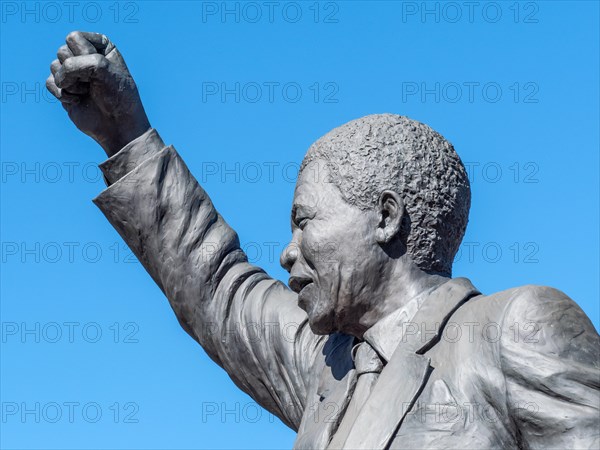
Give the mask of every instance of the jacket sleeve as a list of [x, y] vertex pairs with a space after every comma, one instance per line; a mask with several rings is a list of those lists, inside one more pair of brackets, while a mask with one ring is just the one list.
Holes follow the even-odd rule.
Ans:
[[500, 349], [501, 364], [505, 375], [509, 411], [517, 431], [517, 438], [521, 448], [561, 448], [565, 449], [598, 448], [600, 428], [600, 337], [589, 319], [574, 301], [558, 290], [539, 286], [527, 286], [518, 290], [514, 298], [509, 304], [504, 316]]
[[214, 208], [210, 199], [172, 146], [165, 147], [155, 130], [150, 130], [100, 166], [109, 185], [94, 201], [131, 249], [168, 299], [181, 325], [230, 376], [239, 387], [294, 430], [298, 428], [306, 401], [309, 374], [315, 373], [310, 366], [319, 365], [324, 340], [314, 335], [308, 327], [305, 313], [297, 306], [296, 295], [283, 284], [270, 278], [263, 270], [248, 263], [236, 234]]

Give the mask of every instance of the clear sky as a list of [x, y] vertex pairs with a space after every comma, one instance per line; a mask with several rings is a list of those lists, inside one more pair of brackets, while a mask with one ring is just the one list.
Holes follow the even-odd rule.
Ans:
[[1, 206], [2, 257], [1, 292], [1, 446], [5, 448], [89, 449], [291, 448], [296, 434], [253, 403], [179, 326], [165, 298], [91, 200], [105, 187], [95, 165], [103, 160], [102, 149], [73, 127], [60, 105], [45, 92], [44, 83], [56, 51], [72, 29], [106, 33], [120, 49], [139, 86], [149, 119], [167, 143], [174, 145], [211, 196], [221, 214], [237, 232], [251, 260], [279, 279], [288, 280], [277, 259], [289, 236], [289, 213], [297, 168], [308, 146], [327, 131], [352, 119], [374, 113], [395, 112], [429, 124], [453, 143], [471, 174], [473, 197], [469, 226], [453, 274], [469, 277], [482, 292], [490, 293], [525, 284], [551, 285], [569, 294], [599, 326], [599, 179], [598, 2], [300, 2], [24, 2], [1, 2]]

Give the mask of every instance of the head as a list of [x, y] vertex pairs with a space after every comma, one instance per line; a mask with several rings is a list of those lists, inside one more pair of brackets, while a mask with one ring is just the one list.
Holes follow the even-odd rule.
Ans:
[[329, 132], [310, 147], [302, 163], [295, 190], [292, 211], [292, 239], [281, 255], [282, 266], [290, 272], [290, 287], [299, 294], [299, 305], [307, 312], [311, 329], [317, 334], [327, 334], [337, 331], [360, 335], [362, 326], [359, 322], [374, 309], [382, 308], [390, 286], [411, 274], [451, 276], [452, 263], [466, 229], [470, 204], [470, 187], [464, 166], [450, 143], [428, 126], [398, 115], [383, 114], [367, 116], [350, 122]]

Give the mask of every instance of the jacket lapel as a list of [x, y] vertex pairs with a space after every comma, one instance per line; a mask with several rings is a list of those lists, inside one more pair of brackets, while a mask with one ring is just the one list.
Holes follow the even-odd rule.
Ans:
[[309, 449], [324, 449], [335, 432], [353, 394], [356, 382], [356, 371], [353, 367], [351, 351], [356, 338], [339, 334], [335, 334], [330, 336], [324, 347], [323, 353], [325, 354], [326, 364], [318, 380], [318, 385], [312, 402], [307, 402], [303, 419], [298, 431], [298, 435], [294, 445], [294, 450]]
[[356, 370], [352, 369], [346, 375], [343, 379], [333, 384], [328, 393], [327, 397], [308, 406], [306, 414], [299, 429], [297, 438], [294, 444], [294, 450], [304, 450], [325, 449], [335, 432], [337, 428], [353, 394], [356, 383]]
[[381, 373], [377, 382], [364, 406], [357, 416], [353, 426], [344, 442], [343, 449], [381, 449], [386, 448], [401, 425], [404, 418], [414, 404], [424, 388], [433, 369], [430, 365], [430, 359], [424, 354], [439, 341], [442, 334], [443, 328], [453, 313], [470, 298], [479, 293], [466, 278], [456, 278], [448, 281], [433, 291], [425, 301], [412, 321], [403, 326], [399, 343], [390, 360]]
[[429, 358], [412, 352], [406, 352], [403, 348], [398, 348], [387, 365], [381, 373], [372, 393], [357, 417], [342, 448], [349, 449], [376, 449], [385, 448], [400, 422], [416, 400], [424, 385], [430, 372]]

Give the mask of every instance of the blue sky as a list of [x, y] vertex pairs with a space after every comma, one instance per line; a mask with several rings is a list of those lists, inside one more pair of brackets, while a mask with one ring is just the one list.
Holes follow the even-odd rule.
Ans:
[[470, 172], [473, 196], [469, 227], [454, 268], [455, 276], [467, 276], [486, 294], [524, 284], [552, 285], [570, 295], [599, 327], [598, 246], [599, 213], [598, 2], [445, 3], [399, 2], [244, 2], [17, 2], [1, 3], [1, 164], [2, 243], [1, 306], [1, 447], [6, 448], [291, 448], [295, 434], [251, 401], [179, 326], [165, 298], [91, 201], [104, 187], [95, 165], [103, 160], [102, 149], [75, 129], [58, 103], [45, 92], [44, 83], [56, 51], [72, 29], [106, 33], [121, 50], [137, 82], [151, 122], [167, 143], [174, 145], [211, 196], [218, 209], [237, 232], [252, 261], [279, 279], [288, 280], [278, 263], [279, 253], [290, 236], [289, 213], [297, 167], [310, 144], [333, 127], [370, 113], [395, 112], [429, 124], [452, 142]]

